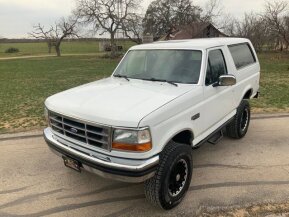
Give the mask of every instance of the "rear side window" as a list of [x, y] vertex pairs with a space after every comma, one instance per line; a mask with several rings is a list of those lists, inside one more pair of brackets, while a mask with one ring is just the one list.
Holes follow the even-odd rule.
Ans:
[[242, 44], [230, 45], [228, 46], [234, 61], [236, 68], [239, 69], [243, 67], [247, 66], [256, 62], [256, 59], [249, 44], [248, 43], [244, 43]]

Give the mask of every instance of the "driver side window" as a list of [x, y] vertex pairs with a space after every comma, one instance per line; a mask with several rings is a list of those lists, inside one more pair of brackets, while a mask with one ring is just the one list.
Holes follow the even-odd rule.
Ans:
[[219, 49], [217, 50], [213, 50], [209, 52], [207, 69], [205, 82], [206, 86], [208, 86], [214, 83], [218, 82], [219, 77], [222, 75], [227, 74], [227, 70], [226, 65], [222, 51]]

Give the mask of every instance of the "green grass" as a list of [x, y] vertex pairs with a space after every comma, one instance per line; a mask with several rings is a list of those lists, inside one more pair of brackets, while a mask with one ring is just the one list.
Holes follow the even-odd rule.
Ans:
[[[38, 42], [40, 43], [0, 43], [0, 58], [3, 57], [26, 56], [31, 55], [47, 55], [48, 53], [48, 49], [47, 44], [43, 42]], [[63, 54], [89, 54], [98, 53], [99, 51], [99, 41], [72, 41], [70, 42], [63, 42], [61, 46], [62, 55]], [[123, 46], [124, 50], [128, 50], [134, 43], [130, 41], [124, 41], [120, 42], [117, 42], [118, 44]], [[19, 48], [20, 52], [18, 53], [11, 54], [7, 54], [6, 55], [5, 50], [11, 47]], [[53, 48], [52, 50], [52, 54], [55, 54], [55, 50]]]
[[261, 75], [260, 86], [261, 97], [256, 100], [252, 100], [253, 111], [258, 112], [289, 112], [289, 53], [275, 53], [262, 53], [258, 55], [261, 65]]
[[118, 60], [102, 59], [90, 56], [77, 56], [73, 57], [63, 57], [59, 58], [55, 57], [18, 60], [0, 61], [0, 131], [10, 131], [16, 129], [30, 129], [44, 125], [43, 116], [43, 102], [47, 97], [60, 91], [109, 76], [117, 64]]
[[[43, 119], [43, 102], [49, 96], [61, 91], [89, 82], [109, 76], [117, 64], [119, 60], [101, 59], [96, 56], [72, 56], [59, 58], [55, 57], [26, 59], [4, 60], [0, 60], [0, 132], [15, 131], [36, 128], [46, 125]], [[261, 98], [251, 101], [253, 112], [289, 112], [289, 54], [271, 53], [263, 53], [258, 55], [261, 63]]]

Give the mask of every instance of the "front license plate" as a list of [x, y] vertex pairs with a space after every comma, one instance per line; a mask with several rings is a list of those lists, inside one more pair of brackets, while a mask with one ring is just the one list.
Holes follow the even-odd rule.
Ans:
[[82, 172], [81, 171], [80, 167], [81, 163], [75, 160], [65, 156], [62, 157], [64, 161], [64, 165], [67, 167], [72, 169], [78, 172]]

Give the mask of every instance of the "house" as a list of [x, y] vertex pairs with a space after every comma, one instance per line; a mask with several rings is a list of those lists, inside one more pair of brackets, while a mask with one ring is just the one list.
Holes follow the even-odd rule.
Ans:
[[210, 23], [204, 22], [196, 22], [180, 27], [175, 27], [171, 28], [167, 34], [158, 40], [178, 40], [187, 39], [200, 38], [219, 37], [228, 37], [227, 35], [218, 30], [215, 26]]

